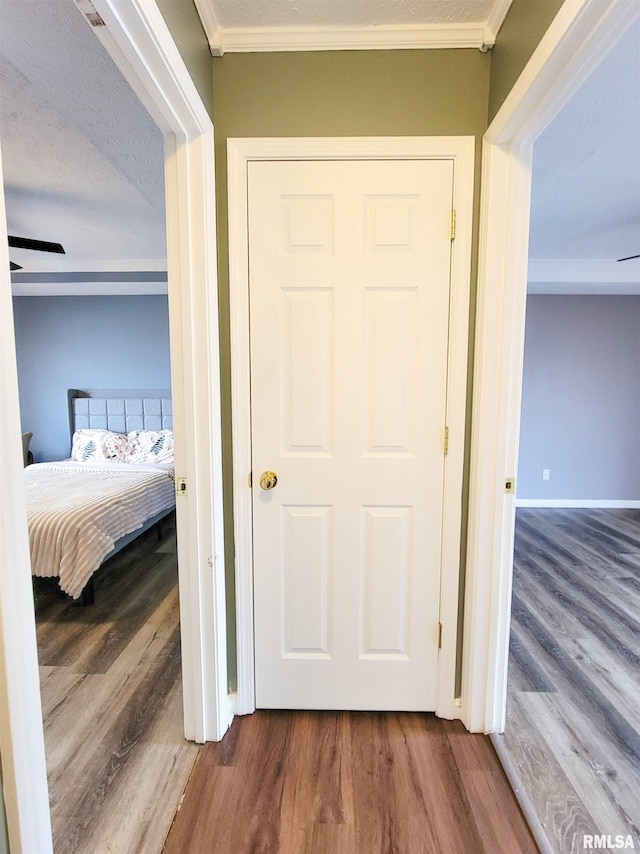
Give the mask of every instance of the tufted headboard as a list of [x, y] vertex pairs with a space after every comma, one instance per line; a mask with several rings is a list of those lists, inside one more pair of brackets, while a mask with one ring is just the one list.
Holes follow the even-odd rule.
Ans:
[[107, 389], [91, 389], [87, 390], [69, 389], [68, 394], [70, 429], [71, 439], [75, 430], [83, 428], [106, 429], [116, 432], [125, 433], [138, 429], [154, 430], [173, 429], [171, 390]]

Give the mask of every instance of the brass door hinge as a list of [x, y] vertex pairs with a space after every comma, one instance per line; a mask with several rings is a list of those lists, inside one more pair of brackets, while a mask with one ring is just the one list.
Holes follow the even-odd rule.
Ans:
[[448, 454], [449, 446], [449, 427], [445, 425], [443, 435], [443, 451], [445, 455]]
[[456, 234], [456, 211], [452, 209], [451, 213], [450, 228], [450, 239], [454, 241]]
[[442, 649], [442, 638], [443, 628], [442, 623], [438, 622], [438, 649]]

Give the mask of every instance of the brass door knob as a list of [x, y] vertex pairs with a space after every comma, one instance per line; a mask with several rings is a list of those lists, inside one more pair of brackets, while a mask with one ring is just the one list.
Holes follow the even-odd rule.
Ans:
[[260, 485], [263, 490], [268, 490], [272, 489], [276, 486], [278, 479], [276, 473], [272, 471], [266, 471], [261, 474], [260, 479]]

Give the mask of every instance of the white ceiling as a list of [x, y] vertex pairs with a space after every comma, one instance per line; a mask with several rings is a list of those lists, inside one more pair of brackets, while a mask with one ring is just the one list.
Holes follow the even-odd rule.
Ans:
[[[155, 289], [154, 271], [165, 271], [164, 201], [162, 136], [71, 0], [0, 0], [0, 126], [8, 224], [10, 234], [62, 242], [67, 251], [66, 257], [11, 249], [11, 259], [25, 268], [15, 279], [64, 271], [74, 281], [73, 290], [120, 292], [127, 288], [120, 280], [137, 270], [148, 281], [130, 286], [142, 293]], [[624, 293], [640, 283], [640, 261], [616, 264], [615, 258], [640, 252], [640, 23], [623, 38], [535, 145], [531, 243], [532, 289], [545, 292], [576, 289], [578, 276], [594, 293], [615, 286]], [[331, 27], [421, 24], [457, 20], [463, 15], [494, 17], [506, 8], [503, 0], [492, 8], [488, 0], [227, 0], [196, 0], [198, 7], [213, 5], [219, 34], [224, 28], [285, 29], [294, 21], [309, 28], [318, 20]], [[36, 283], [22, 286], [24, 293], [73, 292], [68, 284]], [[83, 285], [82, 272], [115, 271], [109, 283]]]
[[493, 44], [512, 0], [194, 0], [201, 17], [213, 55], [221, 55], [230, 51], [258, 51], [448, 47], [473, 47], [485, 49]]
[[388, 25], [465, 23], [485, 21], [489, 18], [495, 0], [411, 0], [309, 0], [218, 0], [210, 0], [220, 27], [224, 29], [235, 28], [328, 26], [333, 27]]
[[[583, 278], [589, 292], [600, 292], [598, 282], [616, 284], [618, 292], [630, 292], [631, 286], [640, 284], [640, 259], [619, 263], [615, 259], [640, 253], [640, 24], [639, 20], [619, 41], [534, 145], [530, 249], [530, 269], [531, 289], [537, 292], [570, 292]], [[573, 274], [568, 259], [576, 259]]]
[[166, 270], [163, 158], [163, 137], [71, 0], [0, 0], [0, 127], [8, 232], [13, 235], [63, 243], [66, 256], [14, 249], [10, 250], [11, 260], [32, 272], [115, 270]]

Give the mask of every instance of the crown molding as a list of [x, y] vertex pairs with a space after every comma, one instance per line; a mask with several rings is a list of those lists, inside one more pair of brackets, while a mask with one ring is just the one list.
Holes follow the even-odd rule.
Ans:
[[485, 43], [487, 47], [494, 45], [499, 31], [510, 8], [513, 0], [494, 0], [493, 6], [490, 14], [485, 24]]
[[416, 49], [449, 48], [486, 48], [484, 24], [449, 24], [444, 25], [383, 26], [373, 27], [327, 27], [245, 28], [221, 30], [221, 46], [222, 54], [226, 52], [324, 51], [333, 50]]
[[78, 272], [15, 272], [11, 274], [13, 296], [52, 296], [107, 295], [111, 296], [134, 295], [166, 295], [168, 291], [168, 275], [166, 271], [154, 271], [124, 270], [117, 271], [112, 270], [99, 272], [86, 270]]
[[21, 283], [12, 285], [12, 297], [59, 297], [82, 296], [167, 296], [168, 290], [166, 283], [142, 282], [102, 282], [80, 281], [65, 286], [58, 283], [51, 284], [43, 283]]
[[213, 56], [222, 56], [221, 37], [221, 31], [214, 8], [213, 0], [194, 0], [194, 3], [209, 44], [210, 51]]
[[552, 259], [530, 258], [528, 266], [528, 294], [605, 295], [636, 295], [640, 293], [640, 259], [622, 263], [605, 259]]
[[27, 255], [28, 250], [22, 250], [23, 254], [15, 253], [15, 260], [25, 266], [23, 270], [12, 273], [12, 275], [24, 277], [30, 274], [51, 274], [55, 275], [67, 273], [74, 274], [81, 268], [83, 272], [89, 272], [93, 274], [110, 273], [119, 273], [133, 271], [137, 273], [146, 272], [167, 274], [167, 257], [162, 258], [138, 259], [79, 259], [68, 256], [43, 259], [35, 259]]
[[496, 35], [513, 0], [497, 0], [488, 21], [463, 24], [437, 24], [391, 25], [363, 27], [289, 27], [225, 28], [220, 26], [215, 13], [213, 0], [194, 0], [200, 19], [208, 40], [211, 54], [218, 57], [230, 52], [275, 52], [347, 50], [471, 48], [487, 51], [495, 42]]

